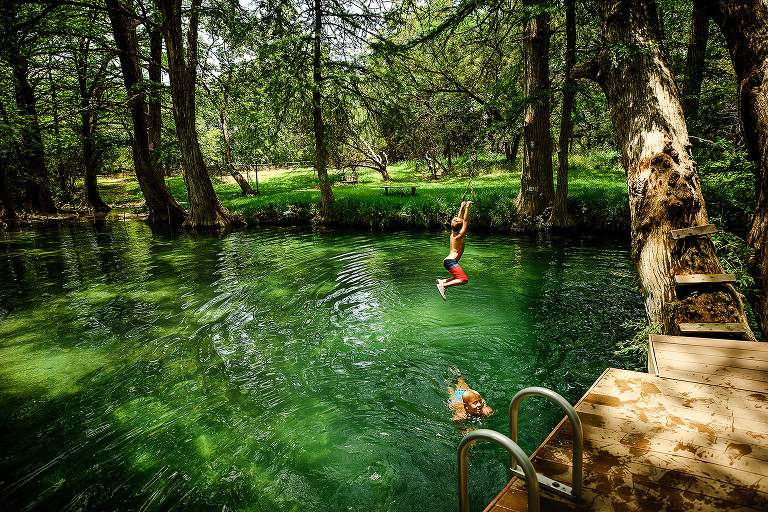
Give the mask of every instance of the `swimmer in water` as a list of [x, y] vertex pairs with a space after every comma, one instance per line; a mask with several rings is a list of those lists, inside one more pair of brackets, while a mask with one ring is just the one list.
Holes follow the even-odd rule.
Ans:
[[450, 369], [457, 377], [457, 381], [456, 388], [448, 387], [449, 401], [449, 406], [454, 412], [453, 421], [458, 422], [475, 417], [488, 417], [494, 412], [485, 402], [480, 394], [469, 387], [456, 367], [451, 366]]

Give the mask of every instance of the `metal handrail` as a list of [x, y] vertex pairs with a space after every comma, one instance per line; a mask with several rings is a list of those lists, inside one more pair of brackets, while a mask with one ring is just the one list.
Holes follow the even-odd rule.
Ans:
[[[531, 396], [540, 396], [548, 399], [558, 405], [566, 414], [570, 421], [573, 434], [572, 489], [563, 484], [538, 475], [539, 483], [545, 488], [569, 499], [577, 501], [581, 499], [582, 495], [583, 469], [583, 431], [580, 419], [571, 404], [555, 391], [541, 387], [530, 387], [521, 390], [514, 396], [510, 404], [509, 423], [509, 438], [515, 443], [517, 442], [518, 410], [520, 402], [525, 398]], [[510, 454], [510, 479], [513, 475], [529, 479], [523, 466], [524, 476], [512, 466], [513, 458]]]
[[505, 448], [510, 453], [510, 461], [514, 458], [521, 467], [524, 474], [527, 486], [528, 502], [528, 512], [540, 512], [539, 483], [534, 468], [524, 451], [513, 441], [505, 435], [489, 429], [478, 429], [470, 432], [463, 438], [459, 445], [458, 457], [459, 473], [459, 490], [460, 512], [469, 512], [467, 451], [473, 441], [480, 439], [491, 441]]

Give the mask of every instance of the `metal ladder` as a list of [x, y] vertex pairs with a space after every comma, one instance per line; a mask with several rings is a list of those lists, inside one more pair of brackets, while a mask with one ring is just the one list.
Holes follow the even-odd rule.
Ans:
[[[505, 448], [509, 453], [509, 477], [518, 476], [526, 481], [529, 512], [540, 512], [540, 487], [575, 502], [580, 502], [582, 495], [583, 469], [583, 431], [580, 419], [575, 410], [561, 395], [549, 389], [541, 387], [530, 387], [521, 390], [514, 396], [510, 404], [508, 437], [489, 429], [479, 429], [469, 432], [460, 442], [458, 452], [460, 512], [469, 512], [467, 454], [470, 444], [474, 441], [481, 439], [490, 441]], [[570, 421], [573, 434], [572, 487], [538, 474], [524, 451], [517, 445], [518, 409], [522, 400], [530, 396], [538, 396], [546, 398], [558, 405], [566, 414]]]

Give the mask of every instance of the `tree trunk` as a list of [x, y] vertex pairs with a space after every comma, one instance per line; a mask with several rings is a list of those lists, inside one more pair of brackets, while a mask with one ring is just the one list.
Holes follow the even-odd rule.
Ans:
[[519, 131], [515, 134], [511, 148], [509, 148], [508, 142], [505, 143], [506, 155], [506, 159], [510, 166], [510, 171], [514, 171], [514, 166], [519, 150], [520, 141], [523, 133]]
[[118, 0], [105, 0], [112, 27], [116, 46], [118, 50], [124, 82], [128, 93], [133, 129], [132, 151], [137, 180], [144, 196], [149, 212], [147, 223], [179, 225], [186, 219], [187, 214], [178, 204], [166, 187], [161, 174], [156, 171], [151, 162], [146, 112], [146, 97], [141, 85], [142, 74], [139, 62], [139, 50], [134, 21], [126, 15], [127, 11]]
[[15, 80], [14, 89], [17, 107], [22, 117], [21, 138], [21, 146], [17, 148], [21, 170], [20, 179], [26, 193], [26, 205], [32, 211], [47, 214], [57, 213], [50, 188], [45, 158], [45, 152], [36, 107], [36, 101], [34, 91], [28, 80], [29, 65], [27, 58], [13, 49], [10, 53], [10, 62]]
[[147, 120], [148, 126], [148, 142], [154, 170], [161, 176], [163, 176], [162, 167], [160, 163], [160, 153], [162, 141], [161, 87], [162, 75], [162, 33], [159, 27], [151, 26], [148, 29], [150, 40], [150, 58], [148, 68], [148, 72], [150, 83], [150, 89], [147, 108], [148, 112]]
[[56, 154], [57, 170], [55, 178], [58, 179], [59, 186], [62, 192], [72, 192], [70, 185], [71, 181], [64, 167], [62, 156], [60, 134], [60, 121], [58, 111], [59, 108], [57, 96], [57, 86], [53, 79], [51, 70], [53, 66], [49, 60], [48, 74], [51, 93], [52, 112], [54, 135]]
[[112, 209], [104, 202], [100, 195], [97, 180], [97, 170], [99, 162], [99, 156], [94, 144], [94, 136], [96, 135], [97, 117], [94, 107], [100, 100], [100, 87], [97, 82], [103, 79], [98, 70], [92, 78], [94, 83], [90, 88], [88, 82], [89, 68], [88, 41], [81, 41], [81, 47], [75, 56], [75, 63], [80, 99], [81, 129], [82, 148], [84, 161], [84, 196], [81, 208], [92, 207], [95, 213], [107, 213]]
[[724, 34], [737, 78], [740, 115], [743, 133], [749, 158], [757, 163], [756, 188], [757, 201], [747, 241], [757, 250], [755, 265], [752, 271], [759, 292], [752, 302], [758, 324], [764, 340], [768, 340], [768, 0], [720, 0], [716, 2], [696, 1], [702, 5], [711, 7], [710, 14]]
[[236, 169], [233, 162], [231, 151], [230, 132], [229, 134], [227, 112], [229, 89], [229, 84], [231, 81], [231, 69], [228, 74], [228, 78], [223, 90], [221, 108], [219, 114], [222, 127], [222, 132], [224, 140], [224, 148], [225, 164], [231, 176], [233, 177], [240, 187], [243, 195], [256, 195], [248, 182]]
[[[717, 274], [723, 272], [710, 237], [689, 237], [675, 242], [669, 235], [670, 230], [707, 224], [707, 216], [694, 161], [691, 157], [687, 130], [677, 88], [659, 41], [655, 2], [636, 0], [602, 0], [598, 2], [607, 47], [596, 60], [574, 71], [574, 76], [589, 77], [598, 81], [607, 97], [610, 113], [622, 150], [623, 163], [626, 171], [631, 215], [632, 256], [639, 279], [647, 313], [651, 322], [661, 324], [666, 334], [679, 334], [679, 322], [740, 322], [747, 328], [747, 336], [753, 339], [740, 296], [731, 285], [714, 285], [691, 293], [681, 289], [676, 293], [674, 276], [680, 274]], [[616, 47], [630, 51], [615, 52]]]
[[327, 144], [325, 136], [325, 126], [322, 114], [322, 76], [321, 67], [322, 49], [321, 44], [322, 26], [322, 9], [321, 0], [314, 0], [314, 12], [315, 20], [313, 46], [313, 81], [312, 90], [313, 112], [313, 124], [315, 139], [315, 169], [317, 173], [321, 195], [320, 219], [328, 218], [330, 207], [335, 200], [327, 172], [327, 161], [328, 157]]
[[196, 112], [195, 93], [197, 65], [197, 33], [201, 0], [193, 0], [187, 25], [186, 48], [183, 41], [182, 30], [182, 0], [154, 0], [163, 17], [162, 28], [166, 48], [170, 85], [173, 102], [173, 110], [190, 206], [190, 214], [184, 222], [184, 226], [191, 229], [204, 228], [222, 228], [231, 226], [234, 219], [231, 213], [221, 203], [210, 180], [200, 147], [196, 127]]
[[0, 220], [8, 224], [15, 224], [17, 220], [17, 216], [13, 204], [12, 198], [8, 184], [7, 173], [8, 165], [7, 150], [0, 150]]
[[528, 101], [525, 111], [524, 134], [524, 141], [526, 145], [520, 191], [516, 199], [517, 210], [522, 217], [540, 215], [552, 202], [554, 195], [554, 188], [552, 162], [552, 145], [550, 129], [549, 68], [549, 51], [551, 32], [549, 25], [549, 14], [544, 8], [545, 0], [524, 0], [524, 6], [539, 10], [539, 14], [527, 18], [525, 25], [525, 73], [524, 94]]
[[570, 140], [573, 130], [573, 107], [576, 89], [574, 80], [570, 75], [575, 64], [576, 46], [576, 23], [575, 0], [570, 0], [566, 8], [566, 44], [562, 111], [559, 142], [557, 178], [557, 188], [552, 213], [548, 222], [549, 226], [564, 228], [574, 224], [567, 210], [569, 152]]
[[689, 126], [694, 124], [698, 120], [699, 108], [699, 100], [704, 75], [705, 59], [709, 33], [709, 17], [704, 7], [698, 3], [694, 3], [691, 24], [686, 60], [686, 76], [682, 87], [683, 109], [686, 115]]

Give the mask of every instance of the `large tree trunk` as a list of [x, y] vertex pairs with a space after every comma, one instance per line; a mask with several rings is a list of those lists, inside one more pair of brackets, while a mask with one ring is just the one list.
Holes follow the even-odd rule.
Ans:
[[315, 139], [315, 170], [318, 176], [319, 186], [321, 193], [321, 202], [320, 217], [323, 219], [328, 217], [330, 207], [335, 200], [327, 172], [328, 151], [325, 133], [326, 129], [322, 114], [322, 82], [321, 61], [322, 55], [321, 38], [323, 26], [322, 21], [322, 9], [321, 0], [314, 0], [314, 12], [315, 20], [313, 46], [313, 79], [312, 90], [313, 112], [313, 124]]
[[150, 91], [148, 97], [148, 120], [148, 140], [151, 153], [153, 168], [162, 176], [162, 165], [158, 163], [162, 139], [161, 131], [162, 125], [161, 102], [162, 60], [162, 33], [159, 27], [151, 26], [148, 29], [150, 40], [150, 59], [148, 67], [148, 72], [150, 83]]
[[28, 80], [29, 64], [27, 58], [18, 52], [11, 48], [10, 61], [15, 79], [14, 86], [15, 97], [18, 109], [23, 118], [20, 137], [21, 145], [17, 148], [21, 170], [20, 176], [26, 195], [26, 207], [32, 211], [47, 214], [57, 213], [50, 188], [45, 158], [45, 151], [36, 108], [36, 101], [34, 91]]
[[566, 8], [566, 44], [562, 110], [559, 143], [556, 193], [551, 216], [548, 222], [551, 226], [563, 228], [574, 224], [567, 211], [568, 181], [569, 151], [570, 141], [573, 130], [573, 107], [576, 89], [575, 82], [570, 75], [575, 64], [576, 52], [576, 21], [575, 0], [570, 0]]
[[173, 103], [173, 110], [190, 206], [190, 214], [183, 224], [187, 229], [231, 227], [234, 217], [221, 203], [210, 180], [200, 147], [196, 126], [196, 107], [195, 94], [197, 66], [198, 24], [202, 0], [193, 0], [190, 11], [186, 37], [186, 48], [183, 41], [182, 30], [182, 0], [154, 0], [163, 17], [162, 28], [165, 41], [170, 85]]
[[522, 217], [540, 215], [552, 202], [554, 194], [552, 159], [552, 145], [550, 129], [549, 68], [549, 51], [551, 32], [549, 25], [549, 14], [544, 8], [546, 2], [542, 0], [524, 0], [524, 6], [540, 10], [537, 15], [529, 17], [525, 23], [525, 73], [524, 94], [528, 101], [525, 111], [524, 134], [525, 151], [520, 191], [516, 199], [517, 210]]
[[82, 208], [92, 207], [95, 213], [108, 213], [112, 208], [104, 202], [100, 195], [97, 180], [97, 170], [100, 158], [94, 143], [94, 138], [96, 134], [98, 115], [94, 108], [100, 101], [101, 89], [100, 81], [104, 79], [103, 72], [106, 68], [107, 61], [103, 63], [102, 67], [93, 74], [93, 83], [90, 87], [88, 83], [89, 69], [89, 41], [83, 40], [75, 58], [76, 73], [78, 81], [78, 88], [80, 95], [81, 134], [84, 163], [84, 195]]
[[118, 0], [106, 0], [107, 7], [120, 60], [124, 81], [128, 95], [133, 127], [132, 150], [136, 176], [145, 199], [149, 211], [148, 224], [181, 224], [188, 216], [166, 188], [162, 175], [152, 166], [148, 137], [146, 97], [141, 85], [142, 74], [139, 62], [139, 50], [135, 22], [127, 16], [128, 12]]
[[737, 78], [740, 115], [743, 133], [749, 158], [757, 162], [756, 191], [757, 201], [747, 241], [757, 250], [756, 261], [752, 273], [759, 291], [758, 296], [753, 298], [752, 304], [764, 340], [768, 339], [768, 0], [720, 0], [716, 2], [696, 1], [702, 5], [711, 7], [710, 14], [725, 36]]
[[[606, 47], [597, 60], [574, 71], [574, 76], [595, 78], [606, 93], [612, 119], [622, 150], [623, 163], [626, 171], [631, 216], [632, 256], [639, 278], [646, 309], [651, 322], [662, 324], [666, 334], [679, 334], [679, 324], [685, 322], [740, 322], [746, 327], [748, 337], [755, 339], [749, 327], [740, 296], [731, 285], [716, 285], [690, 293], [683, 290], [676, 292], [674, 276], [680, 274], [717, 274], [723, 272], [710, 237], [690, 237], [677, 241], [670, 237], [670, 230], [708, 224], [707, 216], [694, 161], [691, 157], [687, 130], [677, 88], [659, 41], [656, 3], [640, 0], [600, 0], [599, 5]], [[629, 49], [619, 53], [616, 48]]]
[[709, 32], [709, 16], [701, 4], [694, 3], [686, 59], [686, 76], [684, 80], [682, 94], [684, 111], [687, 117], [689, 126], [698, 120], [699, 108], [699, 100], [704, 74], [705, 61]]

